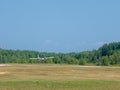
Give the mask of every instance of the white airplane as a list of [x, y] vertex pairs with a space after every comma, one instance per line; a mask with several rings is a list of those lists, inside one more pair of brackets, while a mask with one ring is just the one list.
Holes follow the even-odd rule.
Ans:
[[47, 59], [51, 59], [55, 57], [39, 57], [39, 54], [37, 58], [29, 58], [33, 60], [45, 61]]

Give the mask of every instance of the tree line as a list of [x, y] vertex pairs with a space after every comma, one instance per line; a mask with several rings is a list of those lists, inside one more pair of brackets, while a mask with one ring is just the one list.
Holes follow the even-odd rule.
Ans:
[[[68, 53], [52, 53], [42, 52], [26, 50], [8, 50], [0, 48], [0, 63], [41, 63], [58, 64], [70, 64], [85, 65], [89, 64], [98, 65], [120, 65], [120, 42], [111, 42], [113, 43], [105, 44], [98, 49], [99, 50], [85, 51], [77, 53], [76, 52]], [[37, 57], [38, 54], [41, 57], [47, 57], [45, 56], [49, 57], [53, 56], [55, 58], [51, 59], [47, 59], [45, 62], [41, 62], [37, 60], [32, 60], [29, 58]]]

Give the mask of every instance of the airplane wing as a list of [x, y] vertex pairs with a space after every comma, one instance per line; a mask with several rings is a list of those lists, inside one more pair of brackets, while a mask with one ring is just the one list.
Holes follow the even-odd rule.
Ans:
[[37, 58], [29, 58], [32, 59], [39, 59]]
[[45, 57], [45, 59], [51, 59], [55, 57], [53, 57]]

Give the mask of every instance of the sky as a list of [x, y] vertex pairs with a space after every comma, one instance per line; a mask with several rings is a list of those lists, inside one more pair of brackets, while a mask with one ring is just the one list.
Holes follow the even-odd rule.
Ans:
[[105, 43], [116, 42], [120, 41], [120, 0], [0, 0], [0, 48], [11, 49], [29, 50], [33, 50], [43, 52], [78, 52], [97, 49]]

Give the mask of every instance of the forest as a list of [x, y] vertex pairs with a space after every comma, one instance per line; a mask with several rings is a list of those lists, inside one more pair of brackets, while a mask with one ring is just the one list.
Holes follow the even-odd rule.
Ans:
[[[46, 52], [42, 52], [27, 50], [9, 50], [0, 48], [0, 63], [6, 63], [4, 64], [9, 63], [34, 63], [32, 64], [36, 63], [57, 64], [68, 64], [85, 65], [98, 65], [102, 66], [115, 65], [120, 65], [120, 42], [114, 42], [110, 43], [107, 43], [100, 47], [96, 50], [88, 51], [79, 52], [63, 53], [56, 53], [52, 52], [50, 53]], [[55, 58], [51, 59], [47, 59], [45, 62], [41, 62], [37, 60], [32, 60], [29, 58], [37, 57], [38, 54], [41, 57], [51, 57], [51, 56]]]

